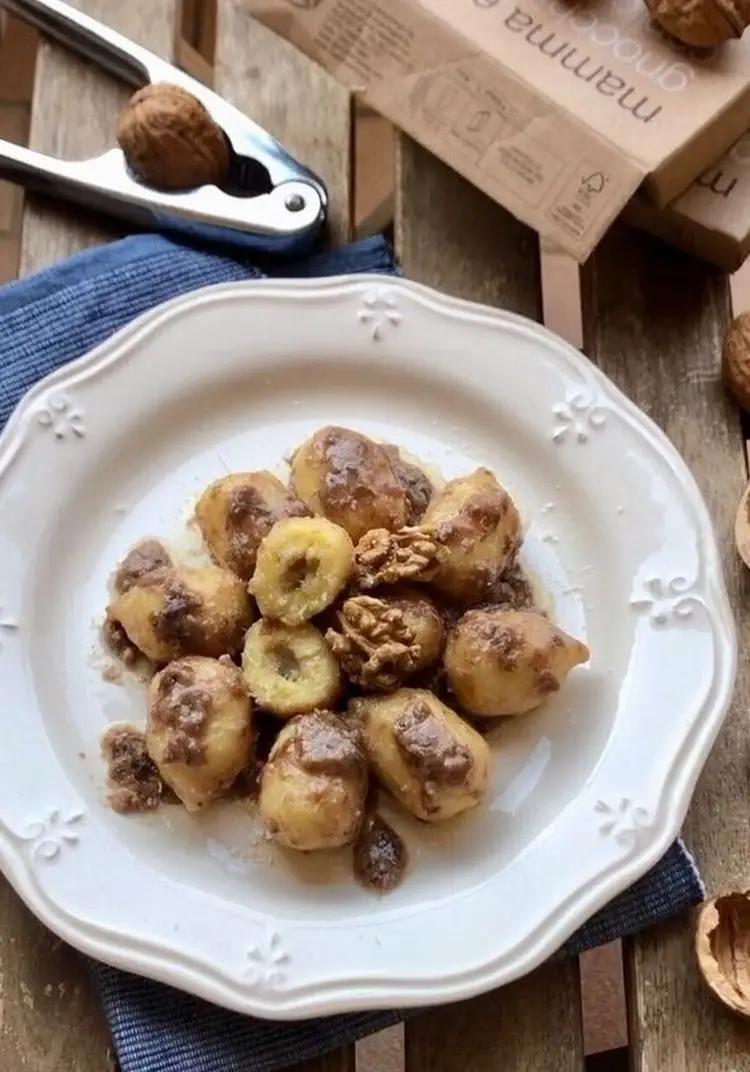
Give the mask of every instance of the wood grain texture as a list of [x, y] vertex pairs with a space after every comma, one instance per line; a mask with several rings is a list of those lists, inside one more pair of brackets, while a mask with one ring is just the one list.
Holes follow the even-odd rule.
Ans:
[[[214, 88], [268, 130], [298, 158], [322, 177], [329, 190], [331, 242], [338, 244], [349, 239], [352, 227], [352, 110], [349, 92], [334, 82], [324, 71], [286, 42], [261, 25], [245, 10], [232, 0], [219, 0], [217, 7], [215, 70]], [[289, 1072], [355, 1072], [355, 1050], [352, 1046], [296, 1066]]]
[[355, 1047], [351, 1046], [313, 1060], [306, 1061], [289, 1068], [286, 1072], [355, 1072]]
[[[616, 226], [588, 263], [582, 277], [585, 351], [632, 399], [661, 425], [687, 461], [706, 499], [722, 549], [727, 581], [738, 624], [741, 654], [750, 646], [750, 576], [734, 553], [732, 521], [745, 480], [744, 450], [738, 413], [721, 386], [719, 367], [721, 342], [730, 313], [727, 281], [721, 274], [645, 236]], [[633, 1068], [642, 1072], [745, 1072], [750, 1069], [750, 1024], [733, 1019], [705, 992], [693, 963], [691, 919], [652, 929], [627, 945], [626, 966]], [[685, 827], [685, 839], [695, 852], [711, 892], [748, 884], [747, 857], [750, 828], [750, 739], [747, 732], [747, 712], [750, 695], [750, 664], [741, 657], [734, 705], [700, 779]]]
[[[493, 304], [540, 319], [541, 303], [538, 241], [536, 235], [408, 138], [397, 135], [395, 245], [406, 275], [458, 296]], [[574, 1072], [583, 1068], [580, 986], [577, 959], [545, 966], [518, 982], [484, 996], [419, 1016], [405, 1025], [407, 1072]]]
[[397, 133], [395, 156], [395, 244], [408, 278], [435, 286], [453, 295], [513, 310], [540, 320], [542, 313], [538, 239], [535, 234], [427, 151], [405, 136]]
[[[107, 1030], [83, 959], [43, 927], [20, 902], [6, 882], [0, 878], [0, 1069], [15, 1072], [105, 1072], [114, 1067]], [[112, 82], [100, 71], [57, 46], [42, 41], [38, 55], [29, 141], [35, 148], [66, 156], [89, 155], [114, 144], [114, 118], [128, 91]], [[84, 212], [29, 196], [26, 200], [22, 238], [21, 271], [25, 274], [114, 234], [114, 229], [86, 217]], [[124, 4], [116, 0], [79, 0], [77, 5], [159, 52], [171, 54], [175, 0], [141, 0]]]
[[351, 94], [320, 67], [301, 55], [296, 48], [263, 26], [235, 0], [219, 0], [217, 14], [215, 74], [214, 88], [267, 130], [297, 158], [321, 177], [328, 188], [331, 243], [337, 245], [349, 239], [352, 232], [351, 211], [352, 172], [352, 111]]
[[468, 1001], [446, 1006], [408, 1021], [405, 1026], [406, 1072], [564, 1072], [582, 1072], [584, 1066], [578, 965], [575, 959], [552, 965], [546, 965], [515, 983]]
[[[83, 158], [97, 154], [114, 145], [116, 118], [131, 91], [108, 76], [98, 68], [53, 43], [41, 42], [38, 55], [29, 143], [34, 148], [60, 157]], [[26, 200], [22, 238], [20, 275], [37, 270], [81, 249], [118, 236], [124, 230], [113, 221], [86, 215], [81, 209], [29, 195]], [[74, 5], [105, 22], [158, 53], [171, 57], [173, 53], [176, 0], [130, 0], [126, 4], [115, 0], [72, 0]]]

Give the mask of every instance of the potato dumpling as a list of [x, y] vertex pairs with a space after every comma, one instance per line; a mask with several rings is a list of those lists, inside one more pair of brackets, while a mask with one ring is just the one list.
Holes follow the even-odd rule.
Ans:
[[351, 539], [341, 527], [324, 518], [290, 518], [277, 522], [262, 542], [258, 550], [256, 567], [249, 589], [255, 597], [262, 615], [290, 625], [298, 625], [319, 613], [333, 602], [345, 586], [352, 572], [354, 549]]
[[240, 772], [250, 762], [252, 750], [252, 704], [241, 673], [228, 657], [217, 660], [196, 655], [174, 661], [156, 675], [150, 683], [146, 747], [162, 778], [178, 796], [188, 811], [196, 811], [226, 791]]
[[316, 627], [308, 623], [293, 628], [277, 622], [262, 620], [255, 623], [247, 633], [242, 662], [242, 671], [252, 696], [262, 708], [278, 716], [286, 718], [321, 707], [328, 707], [336, 701], [341, 691], [341, 685], [339, 665], [323, 635]]
[[383, 590], [378, 593], [389, 605], [399, 611], [407, 627], [414, 632], [415, 643], [419, 646], [420, 652], [417, 662], [417, 670], [425, 669], [435, 663], [442, 653], [445, 640], [445, 629], [443, 616], [431, 598], [424, 592], [416, 588], [403, 587]]
[[370, 529], [379, 528], [393, 530], [405, 525], [408, 513], [407, 492], [397, 478], [391, 458], [385, 448], [359, 433], [338, 427], [329, 426], [320, 430], [295, 452], [291, 467], [293, 491], [314, 514], [322, 515], [344, 528], [355, 543]]
[[493, 474], [485, 468], [479, 468], [469, 476], [450, 481], [432, 499], [421, 522], [421, 527], [434, 532], [438, 540], [449, 552], [433, 578], [434, 587], [456, 603], [475, 603], [486, 599], [500, 576], [515, 557], [521, 538], [519, 515], [511, 497], [500, 485]]
[[378, 777], [404, 807], [420, 819], [431, 822], [443, 821], [478, 804], [486, 792], [489, 774], [489, 749], [485, 739], [428, 690], [403, 688], [386, 696], [357, 698], [350, 703], [350, 712], [361, 721], [367, 757]]
[[237, 651], [241, 645], [244, 633], [253, 618], [251, 604], [243, 583], [231, 572], [214, 566], [200, 567], [177, 566], [159, 569], [145, 574], [112, 601], [107, 612], [108, 618], [120, 624], [131, 642], [153, 662], [163, 663], [191, 654], [217, 657]]
[[404, 589], [379, 593], [379, 598], [367, 595], [354, 596], [344, 601], [337, 614], [338, 629], [329, 629], [325, 637], [350, 680], [368, 691], [392, 691], [411, 675], [433, 664], [441, 654], [444, 638], [443, 619], [435, 604], [418, 590]]
[[196, 505], [195, 516], [205, 541], [215, 561], [247, 581], [252, 577], [255, 567], [257, 550], [262, 540], [277, 521], [287, 517], [302, 516], [308, 513], [307, 508], [295, 498], [278, 478], [268, 471], [231, 474], [216, 481], [206, 489]]
[[407, 510], [406, 525], [411, 526], [418, 525], [432, 497], [434, 490], [432, 482], [425, 472], [417, 465], [403, 458], [398, 447], [393, 445], [383, 445], [393, 465], [396, 478], [404, 489], [407, 500]]
[[272, 749], [261, 778], [259, 807], [268, 830], [281, 844], [293, 849], [305, 851], [334, 848], [349, 844], [356, 836], [362, 819], [367, 788], [367, 767], [358, 727], [347, 720], [346, 716], [325, 711], [316, 711], [298, 717], [283, 727]]
[[470, 610], [459, 621], [449, 638], [444, 659], [449, 683], [459, 702], [468, 711], [481, 716], [515, 715], [525, 713], [537, 707], [552, 693], [558, 691], [566, 676], [573, 667], [588, 660], [589, 650], [585, 644], [567, 634], [537, 611], [510, 611], [496, 608]]

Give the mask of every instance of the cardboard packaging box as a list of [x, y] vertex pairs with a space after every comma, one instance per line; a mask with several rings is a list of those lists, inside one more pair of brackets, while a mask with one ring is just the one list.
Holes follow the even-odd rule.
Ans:
[[661, 207], [680, 193], [750, 127], [750, 41], [733, 42], [704, 54], [682, 49], [651, 25], [643, 0], [243, 0], [251, 12], [361, 94], [368, 103], [539, 232], [583, 261], [609, 224], [640, 186]]
[[663, 209], [657, 208], [638, 193], [626, 210], [626, 216], [631, 222], [664, 238], [674, 244], [731, 272], [739, 268], [750, 253], [750, 130], [716, 163], [711, 166], [678, 198]]

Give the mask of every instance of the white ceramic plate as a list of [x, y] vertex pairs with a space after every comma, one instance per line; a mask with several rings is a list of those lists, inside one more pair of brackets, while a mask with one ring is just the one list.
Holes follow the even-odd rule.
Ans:
[[[5, 873], [27, 903], [58, 935], [95, 957], [189, 990], [231, 1008], [267, 1017], [294, 1018], [342, 1010], [451, 1001], [508, 982], [546, 958], [593, 913], [655, 863], [677, 834], [696, 778], [720, 724], [732, 690], [737, 645], [709, 517], [691, 475], [663, 434], [577, 352], [530, 321], [448, 298], [409, 282], [373, 276], [313, 281], [236, 283], [193, 293], [159, 308], [35, 388], [18, 408], [0, 440], [0, 727], [0, 853]], [[248, 804], [221, 805], [192, 820], [175, 807], [144, 817], [119, 817], [106, 808], [98, 738], [109, 722], [143, 717], [142, 687], [104, 682], [98, 636], [109, 575], [116, 560], [142, 535], [177, 536], [200, 489], [227, 470], [273, 467], [313, 430], [333, 421], [400, 445], [451, 478], [484, 463], [515, 495], [527, 527], [523, 558], [547, 592], [558, 623], [591, 644], [592, 659], [541, 712], [503, 723], [491, 737], [495, 769], [486, 807], [436, 830], [394, 817], [411, 850], [412, 868], [401, 887], [380, 900], [352, 882], [345, 853], [325, 859], [285, 856], [263, 843]]]

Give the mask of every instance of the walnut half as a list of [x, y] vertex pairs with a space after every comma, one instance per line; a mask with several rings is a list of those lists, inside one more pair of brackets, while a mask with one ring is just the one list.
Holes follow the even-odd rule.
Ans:
[[360, 540], [355, 550], [355, 566], [357, 582], [364, 589], [370, 589], [380, 585], [393, 584], [403, 581], [428, 581], [433, 577], [437, 569], [448, 553], [434, 534], [425, 529], [407, 526], [392, 532], [385, 529], [374, 529], [366, 533]]
[[346, 600], [337, 615], [341, 632], [329, 628], [325, 638], [351, 681], [370, 691], [390, 691], [398, 687], [404, 679], [418, 667], [422, 652], [421, 646], [416, 642], [414, 629], [407, 624], [402, 610], [386, 601], [369, 596], [356, 596]]

